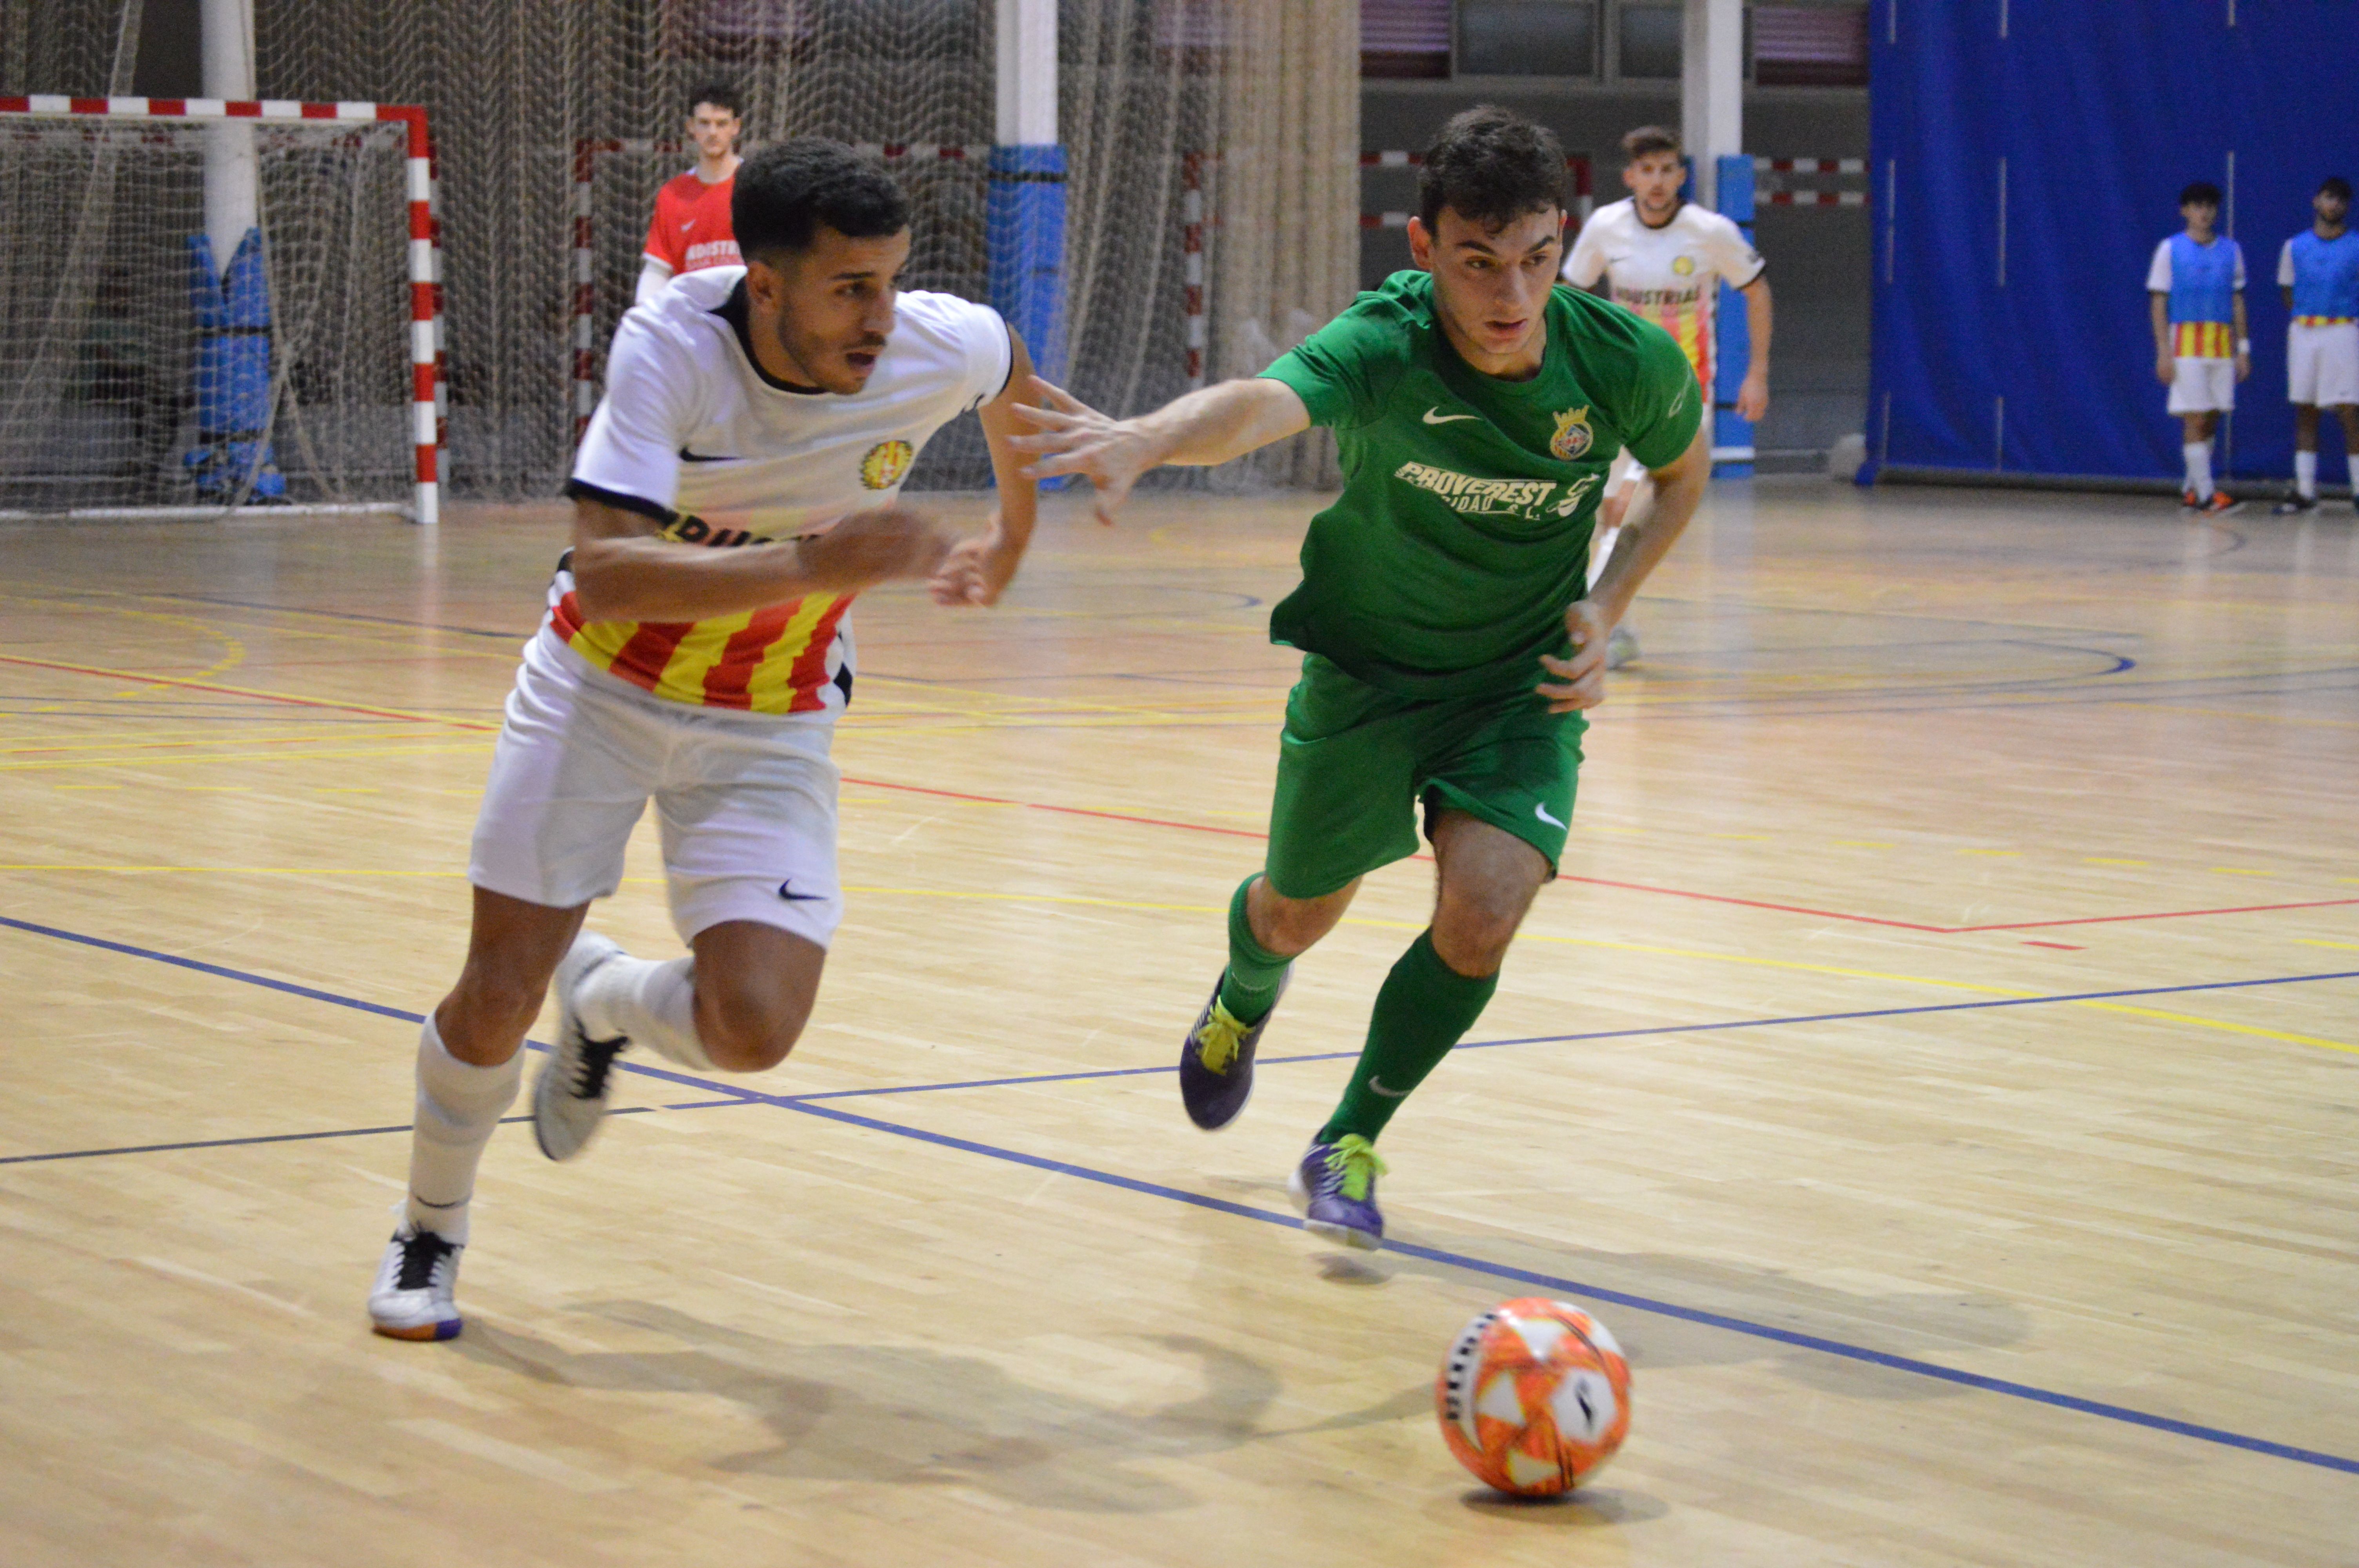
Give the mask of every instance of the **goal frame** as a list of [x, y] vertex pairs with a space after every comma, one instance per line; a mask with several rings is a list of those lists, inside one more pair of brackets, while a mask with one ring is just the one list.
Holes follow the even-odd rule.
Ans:
[[[406, 129], [408, 287], [409, 292], [411, 402], [414, 472], [410, 521], [431, 526], [440, 519], [440, 474], [446, 396], [442, 378], [442, 332], [439, 295], [439, 237], [434, 211], [435, 178], [427, 114], [421, 106], [358, 102], [312, 103], [279, 100], [172, 99], [128, 96], [0, 95], [0, 121], [32, 118], [202, 124], [239, 120], [400, 123]], [[224, 514], [222, 508], [83, 508], [41, 516], [213, 517]], [[235, 508], [236, 514], [337, 512], [384, 512], [375, 503]]]

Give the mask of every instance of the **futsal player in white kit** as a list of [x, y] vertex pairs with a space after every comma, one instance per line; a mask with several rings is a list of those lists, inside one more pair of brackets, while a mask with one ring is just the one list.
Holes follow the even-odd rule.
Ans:
[[[1662, 126], [1644, 126], [1624, 136], [1624, 182], [1633, 195], [1599, 210], [1584, 223], [1562, 269], [1563, 279], [1580, 288], [1594, 288], [1603, 277], [1608, 297], [1667, 330], [1683, 348], [1702, 388], [1708, 441], [1712, 407], [1714, 314], [1722, 280], [1745, 295], [1751, 359], [1734, 406], [1741, 417], [1757, 422], [1768, 407], [1767, 378], [1774, 315], [1765, 261], [1733, 220], [1682, 200], [1686, 173], [1680, 137]], [[1640, 525], [1651, 491], [1645, 470], [1625, 451], [1609, 476], [1592, 559], [1606, 559], [1618, 527]], [[1625, 621], [1609, 636], [1608, 668], [1621, 668], [1637, 658], [1637, 643]]]
[[[578, 1154], [600, 1125], [614, 1056], [637, 1046], [696, 1074], [761, 1072], [785, 1058], [807, 1021], [842, 904], [836, 867], [837, 769], [829, 756], [832, 724], [854, 690], [849, 603], [862, 589], [891, 579], [927, 579], [939, 603], [990, 603], [1016, 570], [1033, 527], [1037, 493], [1008, 438], [1031, 372], [1025, 348], [994, 310], [945, 295], [896, 289], [910, 244], [908, 201], [887, 176], [840, 144], [806, 138], [761, 149], [738, 169], [732, 221], [746, 265], [691, 272], [625, 316], [614, 341], [606, 389], [573, 468], [574, 534], [510, 697], [473, 841], [471, 946], [460, 979], [421, 1028], [409, 1187], [368, 1304], [377, 1333], [407, 1339], [447, 1339], [461, 1331], [453, 1293], [478, 1161], [519, 1085], [523, 1040], [555, 979], [560, 1037], [534, 1087], [534, 1132], [550, 1159]], [[937, 428], [979, 410], [998, 485], [999, 510], [985, 533], [962, 541], [895, 503], [901, 480]], [[638, 959], [581, 926], [589, 903], [617, 890], [627, 838], [650, 798], [657, 806], [673, 924], [691, 956]]]

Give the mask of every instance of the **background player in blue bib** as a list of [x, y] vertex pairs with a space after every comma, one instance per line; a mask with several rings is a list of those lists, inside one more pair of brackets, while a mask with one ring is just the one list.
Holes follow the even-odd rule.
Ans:
[[2288, 393], [2296, 416], [2296, 493], [2275, 510], [2280, 514], [2310, 511], [2317, 506], [2317, 458], [2321, 407], [2333, 407], [2343, 427], [2347, 464], [2359, 450], [2359, 237], [2347, 227], [2353, 189], [2345, 178], [2332, 177], [2323, 181], [2313, 200], [2314, 224], [2288, 241], [2279, 259], [2278, 279], [2293, 319], [2288, 329]]
[[2245, 267], [2240, 246], [2215, 232], [2223, 199], [2217, 186], [2199, 181], [2183, 189], [2180, 204], [2186, 229], [2157, 245], [2147, 280], [2157, 354], [2156, 375], [2169, 388], [2168, 411], [2181, 417], [2185, 464], [2184, 506], [2214, 514], [2235, 511], [2239, 503], [2214, 490], [2212, 470], [2212, 441], [2221, 415], [2234, 408], [2234, 385], [2251, 373], [2245, 297]]

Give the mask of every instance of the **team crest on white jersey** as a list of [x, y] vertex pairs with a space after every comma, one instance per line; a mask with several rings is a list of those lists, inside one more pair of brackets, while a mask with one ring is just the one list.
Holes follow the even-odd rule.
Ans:
[[898, 482], [907, 472], [914, 458], [914, 449], [908, 441], [896, 438], [884, 441], [870, 449], [863, 457], [860, 467], [862, 484], [871, 490], [889, 489]]
[[1552, 455], [1561, 460], [1577, 460], [1589, 451], [1593, 442], [1593, 433], [1588, 422], [1589, 407], [1584, 406], [1579, 408], [1560, 411], [1553, 415], [1554, 427], [1549, 449]]
[[1671, 266], [1672, 272], [1681, 276], [1691, 276], [1695, 269], [1695, 263], [1692, 257], [1683, 254], [1672, 260]]

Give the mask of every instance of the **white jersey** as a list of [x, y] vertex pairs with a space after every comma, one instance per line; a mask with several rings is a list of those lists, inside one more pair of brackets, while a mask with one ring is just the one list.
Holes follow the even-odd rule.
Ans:
[[[1009, 330], [995, 310], [943, 294], [909, 291], [897, 296], [897, 324], [863, 391], [846, 395], [800, 389], [769, 377], [754, 361], [748, 341], [743, 266], [690, 272], [625, 314], [614, 336], [605, 391], [578, 452], [568, 492], [643, 514], [663, 524], [664, 536], [683, 543], [726, 547], [820, 532], [845, 515], [890, 503], [924, 445], [942, 425], [999, 395], [1013, 370]], [[565, 647], [597, 669], [671, 701], [771, 713], [834, 712], [850, 688], [849, 637], [838, 635], [851, 596], [815, 594], [792, 603], [690, 623], [584, 622], [567, 570], [560, 572], [536, 652]]]
[[1708, 395], [1712, 384], [1712, 325], [1719, 281], [1742, 289], [1762, 276], [1767, 265], [1734, 220], [1683, 202], [1666, 224], [1654, 228], [1641, 221], [1633, 200], [1625, 199], [1599, 209], [1584, 224], [1561, 275], [1573, 286], [1588, 289], [1605, 277], [1609, 298], [1667, 330], [1682, 347]]

